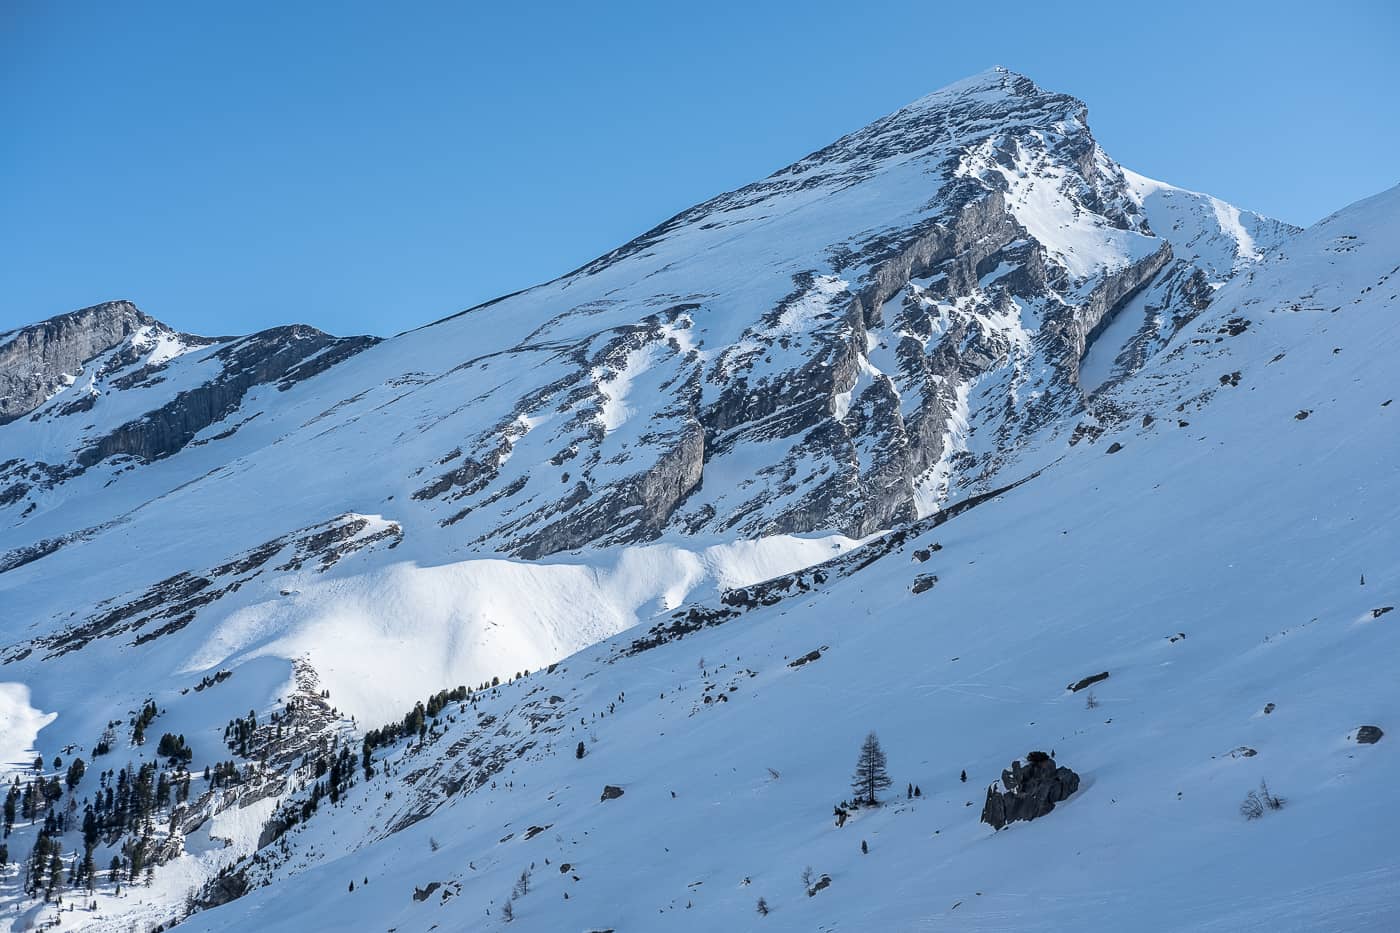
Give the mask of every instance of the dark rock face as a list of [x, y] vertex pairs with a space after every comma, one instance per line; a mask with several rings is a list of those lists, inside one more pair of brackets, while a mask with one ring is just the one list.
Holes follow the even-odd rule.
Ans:
[[[700, 481], [704, 457], [704, 434], [699, 425], [693, 422], [686, 425], [673, 440], [674, 445], [660, 455], [650, 468], [627, 480], [611, 485], [596, 495], [584, 484], [576, 484], [576, 494], [565, 498], [566, 505], [580, 505], [591, 497], [590, 503], [543, 528], [530, 531], [515, 550], [522, 558], [535, 559], [609, 537], [624, 541], [647, 540], [656, 536], [665, 525], [675, 508]], [[636, 516], [624, 521], [626, 515]]]
[[989, 787], [981, 819], [997, 830], [1016, 820], [1031, 820], [1050, 813], [1058, 802], [1064, 801], [1079, 789], [1080, 777], [1069, 768], [1056, 766], [1055, 761], [1043, 752], [1030, 752], [1026, 766], [1018, 760], [1014, 761], [1010, 769], [1003, 771], [1001, 781], [1006, 790], [1000, 791], [995, 783]]
[[337, 338], [301, 324], [267, 330], [236, 341], [214, 353], [223, 364], [223, 372], [212, 381], [180, 393], [164, 406], [120, 427], [77, 454], [77, 462], [87, 468], [112, 455], [127, 454], [147, 462], [177, 453], [202, 430], [233, 413], [253, 386], [275, 382], [282, 391], [377, 342], [377, 337]]
[[938, 583], [938, 576], [930, 574], [921, 574], [916, 577], [914, 582], [911, 587], [912, 593], [919, 594], [933, 588]]
[[600, 798], [600, 802], [616, 799], [621, 797], [624, 792], [622, 788], [614, 785], [605, 785]]
[[[21, 456], [0, 461], [0, 508], [22, 519], [38, 507], [44, 495], [112, 456], [130, 458], [119, 469], [168, 457], [191, 444], [204, 445], [230, 436], [263, 411], [253, 412], [216, 435], [196, 440], [198, 433], [237, 412], [253, 386], [273, 383], [282, 391], [337, 364], [379, 341], [372, 337], [336, 338], [302, 324], [275, 328], [246, 337], [207, 338], [179, 332], [146, 315], [128, 301], [114, 301], [75, 311], [0, 336], [0, 428], [24, 416], [29, 421], [52, 425], [74, 439], [55, 464]], [[15, 560], [39, 558], [64, 542], [56, 538], [30, 547], [30, 554], [0, 556], [0, 568], [15, 566]], [[173, 374], [200, 373], [199, 378], [170, 381]], [[140, 408], [129, 404], [130, 398], [141, 398]], [[144, 412], [129, 421], [131, 411]]]
[[1078, 681], [1067, 686], [1067, 689], [1074, 693], [1079, 691], [1109, 678], [1110, 673], [1106, 671], [1098, 674], [1085, 677]]
[[211, 909], [242, 897], [250, 888], [248, 880], [242, 870], [217, 876], [203, 887], [197, 899], [198, 906], [203, 909]]
[[1358, 744], [1374, 744], [1382, 738], [1384, 733], [1379, 727], [1372, 725], [1364, 725], [1359, 727], [1356, 733], [1356, 740]]
[[417, 902], [425, 901], [435, 891], [442, 886], [440, 882], [434, 881], [429, 883], [426, 887], [421, 889], [416, 887], [413, 894], [413, 900]]
[[12, 421], [32, 411], [65, 384], [64, 376], [78, 373], [85, 362], [116, 346], [143, 327], [158, 324], [127, 301], [113, 301], [64, 314], [0, 337], [0, 424]]

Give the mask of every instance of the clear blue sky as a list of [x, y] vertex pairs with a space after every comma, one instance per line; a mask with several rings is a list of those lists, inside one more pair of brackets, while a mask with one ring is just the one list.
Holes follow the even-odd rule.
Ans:
[[296, 320], [339, 333], [393, 333], [567, 271], [697, 201], [754, 180], [941, 85], [999, 63], [1087, 101], [1094, 133], [1113, 156], [1135, 170], [1301, 224], [1400, 181], [1400, 13], [1392, 2], [936, 3], [925, 0], [665, 3], [62, 3], [55, 0], [4, 0], [0, 19], [0, 330], [113, 297], [125, 297], [177, 327], [200, 333], [238, 333]]

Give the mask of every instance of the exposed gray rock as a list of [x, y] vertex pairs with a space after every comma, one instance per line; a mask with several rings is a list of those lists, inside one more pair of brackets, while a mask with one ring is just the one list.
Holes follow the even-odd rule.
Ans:
[[1065, 800], [1079, 789], [1080, 777], [1068, 767], [1057, 767], [1053, 759], [1042, 752], [1030, 752], [1025, 766], [1017, 759], [1009, 769], [1002, 772], [1001, 782], [1004, 792], [994, 783], [989, 788], [980, 820], [999, 830], [1009, 823], [1019, 820], [1031, 820], [1052, 812], [1056, 804]]
[[1372, 725], [1364, 725], [1359, 727], [1356, 733], [1356, 740], [1358, 744], [1374, 744], [1382, 738], [1384, 733], [1379, 727]]
[[12, 421], [34, 410], [82, 370], [84, 364], [119, 344], [143, 327], [161, 325], [141, 312], [130, 301], [112, 301], [71, 312], [0, 336], [0, 424]]
[[238, 408], [250, 387], [274, 382], [283, 390], [378, 342], [376, 337], [336, 338], [303, 324], [270, 329], [241, 339], [214, 352], [224, 366], [219, 376], [207, 383], [182, 392], [164, 406], [120, 427], [77, 454], [77, 462], [86, 468], [112, 455], [126, 454], [148, 462], [178, 452], [205, 428], [227, 417]]
[[624, 792], [621, 787], [613, 785], [605, 785], [600, 798], [600, 802], [616, 799], [622, 797]]

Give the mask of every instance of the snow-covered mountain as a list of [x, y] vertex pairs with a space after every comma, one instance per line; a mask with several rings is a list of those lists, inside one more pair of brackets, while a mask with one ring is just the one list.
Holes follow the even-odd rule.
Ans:
[[[156, 925], [189, 912], [191, 929], [495, 929], [506, 901], [525, 929], [1123, 928], [1382, 928], [1400, 879], [1375, 802], [1388, 786], [1390, 743], [1355, 744], [1360, 725], [1386, 726], [1400, 697], [1383, 663], [1400, 573], [1393, 394], [1400, 190], [1355, 205], [1305, 232], [1122, 169], [1092, 139], [1083, 103], [998, 68], [936, 92], [758, 182], [690, 209], [572, 274], [390, 339], [333, 338], [300, 325], [235, 339], [183, 336], [118, 301], [0, 336], [0, 752], [5, 762], [85, 758], [88, 775], [54, 802], [65, 872], [83, 858], [82, 801], [156, 755], [156, 735], [183, 736], [194, 775], [185, 801], [98, 813], [96, 894], [68, 892], [64, 926]], [[1042, 747], [1081, 775], [1080, 789], [1051, 816], [995, 834], [977, 821], [985, 789], [1013, 760]], [[862, 736], [880, 732], [900, 800], [832, 826]], [[52, 915], [12, 866], [0, 886], [6, 918]], [[138, 854], [155, 872], [116, 898], [107, 863]], [[1287, 804], [1246, 821], [1238, 803], [1264, 778]], [[17, 817], [9, 857], [28, 857], [44, 820]], [[1064, 684], [1107, 670], [1091, 708]], [[808, 863], [831, 883], [809, 895], [799, 876]]]

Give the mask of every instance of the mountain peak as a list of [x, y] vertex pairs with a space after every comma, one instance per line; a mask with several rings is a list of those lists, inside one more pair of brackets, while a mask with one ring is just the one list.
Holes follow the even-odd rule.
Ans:
[[83, 362], [116, 346], [144, 327], [162, 326], [126, 300], [113, 300], [59, 315], [0, 336], [0, 425], [30, 411], [66, 383], [69, 374], [76, 371]]

